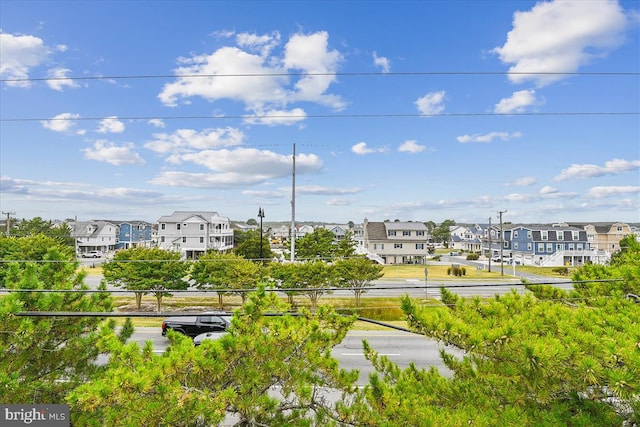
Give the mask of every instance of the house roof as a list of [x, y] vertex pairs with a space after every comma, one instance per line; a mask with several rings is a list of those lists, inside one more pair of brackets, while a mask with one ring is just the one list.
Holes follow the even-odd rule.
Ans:
[[418, 230], [427, 231], [427, 228], [425, 224], [421, 222], [384, 222], [385, 230]]
[[179, 222], [194, 217], [199, 217], [203, 220], [207, 222], [214, 217], [221, 217], [217, 212], [211, 211], [175, 211], [173, 214], [165, 216], [159, 218], [158, 222], [164, 222], [168, 223], [173, 222]]

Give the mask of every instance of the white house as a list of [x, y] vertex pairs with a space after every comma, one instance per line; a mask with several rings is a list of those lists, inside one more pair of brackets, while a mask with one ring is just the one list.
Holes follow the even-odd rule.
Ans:
[[210, 249], [221, 251], [233, 249], [233, 231], [229, 218], [221, 216], [216, 212], [198, 211], [177, 211], [170, 215], [161, 217], [158, 221], [157, 241], [158, 247], [168, 250], [180, 252], [185, 258], [196, 258]]

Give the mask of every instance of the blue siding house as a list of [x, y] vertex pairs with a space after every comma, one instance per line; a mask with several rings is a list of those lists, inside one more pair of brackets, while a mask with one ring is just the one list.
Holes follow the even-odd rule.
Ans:
[[152, 232], [152, 224], [144, 221], [124, 221], [120, 222], [116, 221], [112, 221], [118, 228], [115, 249], [126, 249], [140, 246], [144, 246], [148, 247], [151, 246]]

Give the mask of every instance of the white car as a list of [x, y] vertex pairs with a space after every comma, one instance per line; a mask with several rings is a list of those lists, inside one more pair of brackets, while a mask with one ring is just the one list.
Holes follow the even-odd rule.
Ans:
[[221, 332], [208, 332], [197, 335], [193, 340], [195, 346], [199, 346], [204, 340], [215, 340], [220, 338], [228, 333], [229, 332], [223, 331], [219, 331]]
[[98, 258], [102, 257], [102, 253], [99, 251], [89, 251], [81, 254], [81, 257], [84, 258]]

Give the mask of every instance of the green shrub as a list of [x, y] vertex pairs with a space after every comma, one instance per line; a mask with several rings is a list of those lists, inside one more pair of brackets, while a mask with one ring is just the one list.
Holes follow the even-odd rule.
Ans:
[[567, 267], [555, 267], [557, 268], [553, 268], [552, 271], [553, 272], [560, 275], [568, 275], [569, 273], [569, 268]]
[[479, 255], [476, 253], [468, 253], [466, 259], [469, 260], [477, 260], [479, 259]]
[[447, 270], [447, 274], [459, 277], [466, 275], [466, 268], [457, 266], [453, 266], [455, 267], [449, 267]]

